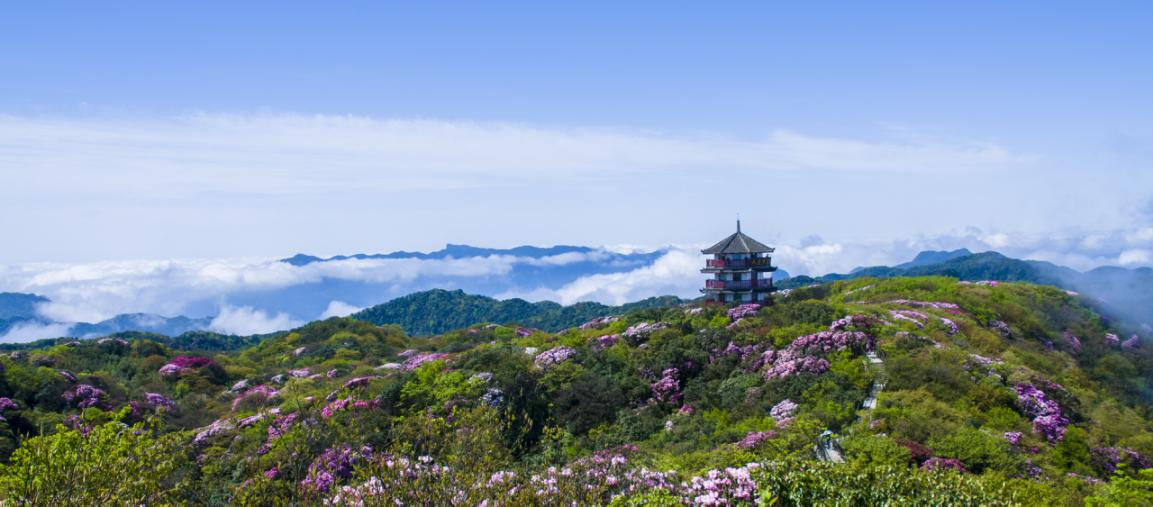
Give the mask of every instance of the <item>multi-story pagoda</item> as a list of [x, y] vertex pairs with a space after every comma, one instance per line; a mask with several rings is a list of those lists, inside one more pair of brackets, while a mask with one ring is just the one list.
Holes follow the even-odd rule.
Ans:
[[771, 254], [775, 249], [765, 245], [741, 232], [739, 219], [736, 232], [709, 248], [702, 250], [702, 253], [713, 257], [706, 260], [706, 267], [700, 272], [713, 275], [712, 279], [706, 280], [705, 287], [701, 290], [711, 301], [723, 303], [754, 303], [771, 304], [771, 293], [776, 290], [773, 285], [772, 274], [777, 268], [771, 265]]

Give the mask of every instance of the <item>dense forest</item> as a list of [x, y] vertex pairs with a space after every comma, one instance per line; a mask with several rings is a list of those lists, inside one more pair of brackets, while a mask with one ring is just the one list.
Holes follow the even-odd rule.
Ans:
[[433, 336], [410, 336], [398, 326], [365, 322], [372, 314], [314, 322], [297, 329], [229, 346], [206, 334], [198, 348], [152, 335], [123, 335], [84, 341], [60, 340], [8, 351], [0, 360], [0, 501], [15, 505], [321, 505], [750, 505], [875, 504], [970, 505], [1153, 505], [1153, 356], [1147, 339], [1101, 316], [1077, 293], [1029, 283], [968, 282], [945, 276], [837, 281], [788, 291], [771, 306], [722, 306], [670, 301], [633, 307], [619, 317], [597, 309], [571, 325], [542, 330], [530, 310], [508, 325], [484, 323], [493, 310], [445, 292]]

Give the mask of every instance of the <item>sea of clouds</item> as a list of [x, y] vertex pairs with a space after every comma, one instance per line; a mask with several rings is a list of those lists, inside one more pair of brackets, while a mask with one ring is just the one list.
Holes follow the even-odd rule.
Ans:
[[[52, 300], [37, 307], [42, 323], [24, 323], [10, 328], [0, 341], [23, 341], [66, 334], [70, 322], [98, 322], [120, 314], [141, 313], [169, 316], [212, 317], [211, 330], [244, 335], [288, 329], [314, 319], [348, 315], [362, 308], [412, 292], [432, 288], [460, 288], [500, 298], [519, 297], [533, 301], [548, 300], [569, 304], [581, 301], [595, 301], [615, 305], [659, 295], [697, 297], [703, 279], [701, 245], [663, 246], [663, 254], [647, 265], [609, 273], [576, 275], [548, 285], [502, 283], [515, 268], [527, 266], [546, 270], [609, 257], [609, 253], [624, 248], [607, 248], [587, 253], [572, 253], [540, 258], [500, 255], [439, 259], [349, 259], [296, 266], [270, 259], [193, 259], [114, 261], [70, 264], [46, 263], [0, 266], [0, 291], [40, 294]], [[1068, 237], [1030, 237], [970, 230], [962, 234], [879, 242], [837, 242], [814, 237], [775, 246], [774, 263], [793, 275], [846, 272], [856, 267], [895, 264], [908, 261], [920, 251], [968, 248], [975, 252], [995, 250], [1014, 257], [1050, 261], [1082, 271], [1104, 265], [1127, 267], [1153, 266], [1153, 226]], [[298, 304], [301, 298], [322, 298], [310, 306]]]

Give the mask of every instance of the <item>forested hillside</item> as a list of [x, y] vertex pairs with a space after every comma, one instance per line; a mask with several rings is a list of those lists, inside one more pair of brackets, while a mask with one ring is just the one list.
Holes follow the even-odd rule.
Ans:
[[[479, 319], [435, 336], [410, 337], [395, 325], [381, 326], [353, 318], [325, 319], [230, 352], [190, 352], [141, 336], [59, 343], [5, 354], [0, 379], [0, 498], [13, 504], [464, 505], [649, 505], [840, 504], [1005, 505], [1146, 505], [1153, 501], [1152, 356], [1147, 338], [1105, 321], [1080, 297], [1059, 289], [1025, 283], [967, 282], [941, 277], [846, 280], [792, 291], [767, 308], [679, 304], [632, 310], [622, 316], [596, 317], [558, 333], [533, 328], [533, 312], [508, 309], [509, 325], [487, 324], [491, 302], [472, 306], [451, 292], [434, 326]], [[427, 314], [436, 303], [412, 308]]]

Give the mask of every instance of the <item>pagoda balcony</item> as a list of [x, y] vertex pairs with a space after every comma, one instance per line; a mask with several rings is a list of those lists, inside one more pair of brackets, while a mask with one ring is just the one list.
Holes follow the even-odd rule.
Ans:
[[737, 281], [723, 280], [706, 280], [705, 287], [711, 290], [729, 290], [734, 291], [760, 289], [770, 289], [774, 287], [771, 279], [759, 279], [757, 280], [741, 280]]
[[754, 258], [750, 259], [706, 259], [706, 268], [719, 269], [740, 269], [756, 267], [769, 267], [771, 262], [770, 258]]

